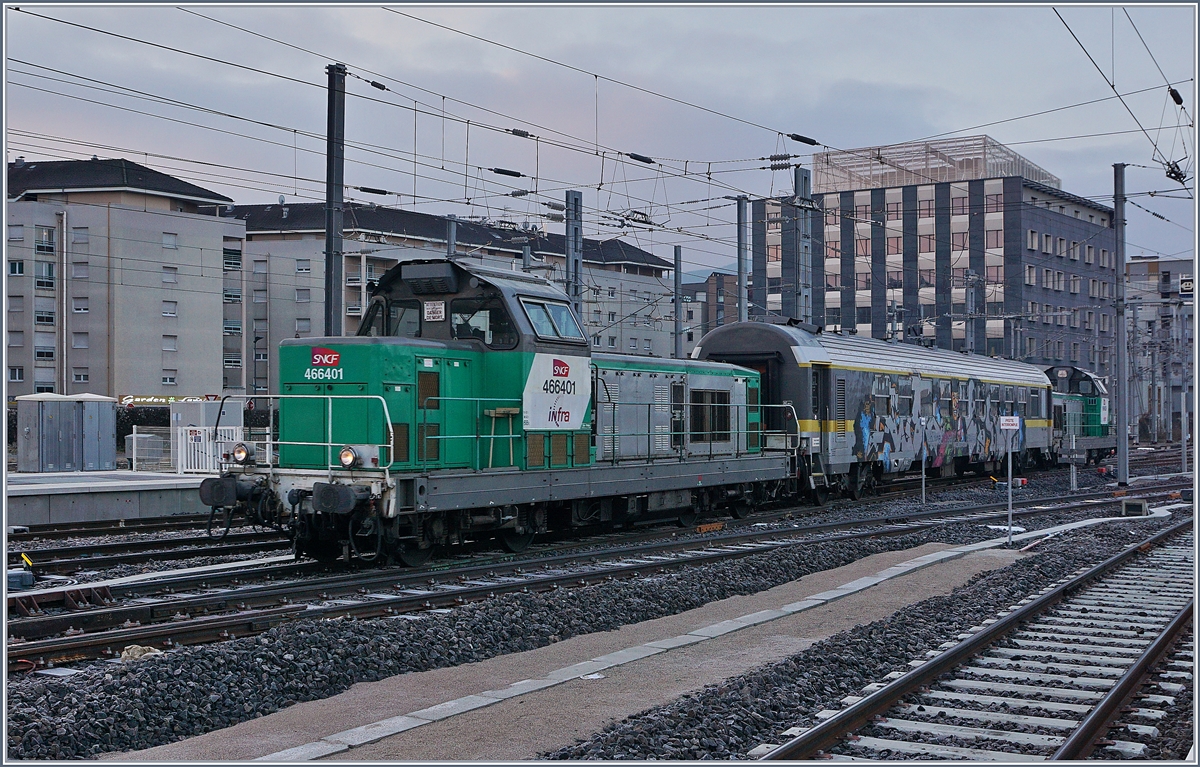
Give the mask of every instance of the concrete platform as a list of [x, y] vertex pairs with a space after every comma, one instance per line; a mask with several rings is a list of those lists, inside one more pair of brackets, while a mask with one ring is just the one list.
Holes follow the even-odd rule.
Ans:
[[8, 473], [6, 525], [37, 525], [106, 520], [159, 517], [207, 512], [208, 508], [199, 503], [198, 488], [205, 476], [127, 471], [101, 472], [59, 472], [30, 474]]

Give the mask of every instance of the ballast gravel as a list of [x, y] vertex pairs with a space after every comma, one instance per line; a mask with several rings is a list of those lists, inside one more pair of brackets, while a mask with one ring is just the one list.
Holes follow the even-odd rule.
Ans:
[[[928, 542], [967, 543], [994, 537], [996, 532], [980, 525], [956, 524], [897, 538], [829, 542], [800, 546], [659, 575], [651, 579], [619, 581], [540, 594], [512, 594], [443, 612], [383, 619], [298, 621], [269, 630], [262, 635], [150, 656], [127, 664], [95, 663], [68, 677], [11, 676], [8, 683], [8, 757], [15, 758], [67, 759], [152, 747], [228, 726], [302, 702], [330, 697], [358, 682], [379, 680], [396, 674], [445, 667], [532, 649], [567, 638], [682, 612], [730, 596], [754, 593], [876, 553], [911, 548]], [[907, 658], [925, 648], [927, 639], [946, 623], [971, 619], [955, 615], [953, 620], [936, 612], [891, 635], [880, 634], [880, 646], [859, 645], [864, 671], [882, 661], [881, 646]], [[1015, 600], [1022, 587], [1033, 588], [1049, 577], [1034, 563], [1027, 575], [989, 592], [993, 602], [976, 601], [973, 613], [988, 612], [977, 605]], [[733, 754], [755, 736], [755, 723], [772, 721], [755, 712], [748, 731], [744, 722], [730, 724], [739, 734], [702, 747], [713, 754]], [[1055, 574], [1060, 560], [1079, 562], [1098, 557], [1093, 544], [1049, 560]], [[1131, 539], [1124, 524], [1108, 533], [1115, 548]], [[621, 744], [615, 753], [664, 754]], [[834, 695], [846, 681], [824, 682], [826, 693]], [[1044, 522], [1050, 524], [1067, 515], [1051, 513]], [[780, 703], [779, 720], [788, 707]], [[1042, 547], [1055, 552], [1064, 545]]]
[[782, 743], [788, 739], [781, 732], [795, 726], [806, 727], [815, 723], [814, 714], [824, 709], [838, 709], [844, 696], [859, 694], [863, 687], [895, 671], [908, 671], [907, 664], [948, 639], [1084, 566], [1103, 560], [1168, 523], [1149, 519], [1132, 527], [1101, 525], [1054, 537], [1033, 551], [1037, 553], [1004, 568], [984, 573], [950, 594], [923, 601], [882, 620], [824, 639], [801, 653], [678, 699], [669, 705], [641, 712], [609, 727], [585, 741], [541, 756], [551, 759], [583, 760], [600, 759], [745, 759], [746, 753], [763, 743]]

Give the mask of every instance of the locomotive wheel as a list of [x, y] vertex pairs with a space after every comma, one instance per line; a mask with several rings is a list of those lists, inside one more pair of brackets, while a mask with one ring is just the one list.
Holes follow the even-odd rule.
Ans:
[[401, 543], [397, 548], [395, 555], [396, 560], [405, 566], [410, 567], [418, 567], [424, 565], [432, 558], [433, 552], [432, 546], [422, 549], [414, 542], [410, 542]]
[[694, 526], [698, 519], [698, 513], [694, 507], [692, 507], [680, 513], [676, 521], [677, 525], [682, 528], [688, 528]]
[[810, 492], [810, 498], [813, 504], [818, 507], [823, 506], [827, 503], [829, 495], [828, 490], [825, 486], [818, 485]]
[[527, 533], [519, 534], [511, 530], [506, 530], [501, 533], [500, 538], [501, 544], [505, 550], [511, 553], [520, 553], [526, 550], [533, 540], [535, 533]]
[[749, 516], [753, 509], [753, 505], [749, 500], [742, 498], [731, 503], [729, 509], [732, 516], [736, 519], [744, 519]]
[[383, 527], [381, 521], [375, 516], [369, 516], [364, 519], [352, 519], [350, 523], [350, 545], [354, 555], [362, 562], [370, 564], [379, 560], [383, 549]]
[[848, 481], [847, 490], [847, 494], [850, 499], [854, 501], [861, 500], [864, 494], [866, 483], [866, 472], [859, 470], [852, 473]]

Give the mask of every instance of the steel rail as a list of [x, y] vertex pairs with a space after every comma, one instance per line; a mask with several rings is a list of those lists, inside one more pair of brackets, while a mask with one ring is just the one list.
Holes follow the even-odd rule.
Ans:
[[[34, 604], [26, 604], [18, 593], [9, 597], [10, 611], [26, 616], [9, 623], [9, 634], [31, 640], [75, 630], [99, 631], [129, 622], [145, 623], [172, 618], [175, 614], [224, 610], [236, 603], [240, 607], [278, 604], [280, 599], [330, 598], [334, 596], [353, 596], [365, 588], [398, 588], [420, 584], [432, 575], [462, 579], [520, 572], [532, 564], [546, 567], [576, 563], [602, 556], [612, 558], [727, 545], [847, 529], [863, 525], [878, 525], [856, 533], [800, 541], [784, 540], [783, 545], [911, 534], [947, 523], [938, 517], [960, 518], [965, 514], [978, 513], [968, 510], [945, 510], [921, 513], [934, 519], [919, 525], [903, 524], [904, 518], [884, 518], [822, 523], [784, 529], [728, 532], [700, 540], [694, 539], [661, 541], [661, 534], [647, 535], [650, 545], [633, 542], [599, 552], [575, 551], [521, 561], [507, 554], [502, 562], [493, 561], [443, 569], [402, 571], [389, 570], [353, 572], [309, 581], [245, 587], [237, 590], [162, 600], [153, 604], [114, 605], [110, 588], [100, 600], [73, 598], [76, 605], [67, 602], [69, 611], [47, 616], [37, 615], [38, 611], [58, 602], [51, 601], [52, 595], [40, 595]], [[167, 592], [191, 586], [208, 587], [213, 578], [211, 573], [146, 583], [153, 588], [128, 591], [125, 596]], [[1077, 503], [1057, 509], [1024, 509], [1019, 516], [1110, 505]], [[980, 522], [1000, 514], [979, 515], [969, 521]], [[62, 590], [66, 594], [87, 589], [86, 585]], [[289, 571], [277, 572], [279, 565], [268, 568], [273, 574], [288, 575]]]
[[[113, 588], [84, 585], [28, 595], [10, 594], [8, 600], [10, 615], [25, 616], [9, 622], [9, 635], [35, 640], [68, 631], [101, 631], [130, 622], [148, 623], [173, 617], [177, 613], [220, 611], [237, 602], [239, 608], [278, 604], [281, 599], [329, 598], [333, 595], [353, 596], [367, 588], [404, 588], [406, 584], [418, 585], [431, 575], [468, 580], [478, 576], [495, 577], [496, 571], [522, 574], [524, 567], [572, 564], [602, 556], [610, 558], [761, 541], [767, 539], [850, 529], [862, 525], [879, 525], [856, 533], [798, 541], [785, 541], [789, 545], [868, 537], [897, 536], [927, 530], [947, 523], [946, 516], [961, 522], [981, 522], [1001, 514], [981, 514], [972, 508], [918, 512], [934, 520], [921, 524], [903, 524], [909, 517], [881, 517], [792, 527], [785, 529], [729, 532], [701, 540], [661, 540], [661, 533], [644, 534], [650, 545], [628, 541], [623, 546], [597, 551], [574, 551], [524, 560], [508, 555], [485, 562], [437, 569], [360, 571], [302, 582], [289, 582], [240, 588], [233, 591], [169, 598], [150, 604], [114, 605]], [[207, 589], [218, 583], [238, 583], [247, 573], [240, 572], [224, 574], [200, 573], [123, 585], [124, 598], [160, 595], [193, 588]], [[265, 566], [257, 575], [268, 578], [310, 574], [324, 567], [314, 562]], [[1017, 517], [1111, 505], [1078, 502], [1055, 508], [1033, 508], [1017, 511]], [[66, 611], [45, 616], [46, 607], [64, 606]], [[961, 517], [976, 514], [970, 521]]]
[[88, 537], [171, 530], [203, 527], [208, 516], [207, 512], [199, 515], [182, 515], [171, 517], [156, 517], [85, 521], [57, 524], [29, 525], [14, 525], [15, 530], [7, 533], [6, 537], [9, 542], [47, 540], [77, 537]]
[[1194, 518], [1189, 517], [1132, 546], [1096, 565], [1081, 575], [1057, 587], [1001, 618], [939, 655], [907, 673], [762, 756], [761, 760], [802, 760], [811, 759], [842, 740], [849, 734], [871, 723], [876, 716], [881, 716], [901, 698], [936, 680], [940, 676], [992, 645], [995, 641], [1028, 620], [1040, 614], [1096, 579], [1167, 538], [1191, 528]]
[[33, 568], [44, 573], [69, 573], [84, 570], [96, 570], [126, 564], [192, 559], [198, 557], [228, 556], [291, 549], [292, 541], [272, 535], [272, 540], [263, 540], [218, 544], [210, 544], [187, 548], [134, 552], [105, 556], [84, 556], [73, 559], [34, 561]]
[[[64, 546], [50, 548], [8, 549], [8, 565], [21, 565], [23, 554], [33, 560], [34, 568], [72, 559], [97, 558], [101, 556], [126, 554], [193, 547], [203, 548], [219, 545], [216, 539], [203, 536], [190, 537], [162, 538]], [[248, 532], [232, 534], [219, 541], [227, 544], [279, 540], [283, 538], [281, 533], [274, 531]]]
[[1098, 742], [1106, 736], [1113, 719], [1121, 713], [1122, 708], [1144, 683], [1154, 668], [1183, 631], [1190, 626], [1193, 613], [1194, 599], [1192, 599], [1173, 619], [1097, 704], [1052, 756], [1050, 760], [1083, 760], [1088, 758]]

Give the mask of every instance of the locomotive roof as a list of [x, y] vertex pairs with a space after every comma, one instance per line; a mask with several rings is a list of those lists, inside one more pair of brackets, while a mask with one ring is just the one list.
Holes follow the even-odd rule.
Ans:
[[518, 295], [552, 299], [559, 301], [569, 301], [568, 297], [561, 287], [537, 275], [520, 271], [510, 271], [495, 269], [472, 263], [464, 259], [431, 258], [405, 260], [392, 267], [380, 279], [372, 295], [385, 291], [394, 283], [401, 280], [401, 271], [404, 266], [420, 263], [448, 263], [497, 288], [507, 297]]
[[972, 378], [1003, 383], [1045, 387], [1049, 382], [1044, 372], [1036, 366], [1009, 360], [900, 343], [894, 343], [871, 338], [833, 333], [813, 333], [798, 327], [757, 322], [723, 325], [702, 338], [697, 350], [723, 336], [756, 336], [755, 343], [730, 343], [743, 348], [757, 348], [765, 343], [776, 347], [787, 345], [799, 364], [829, 363], [836, 367], [892, 373], [916, 374], [953, 378]]

